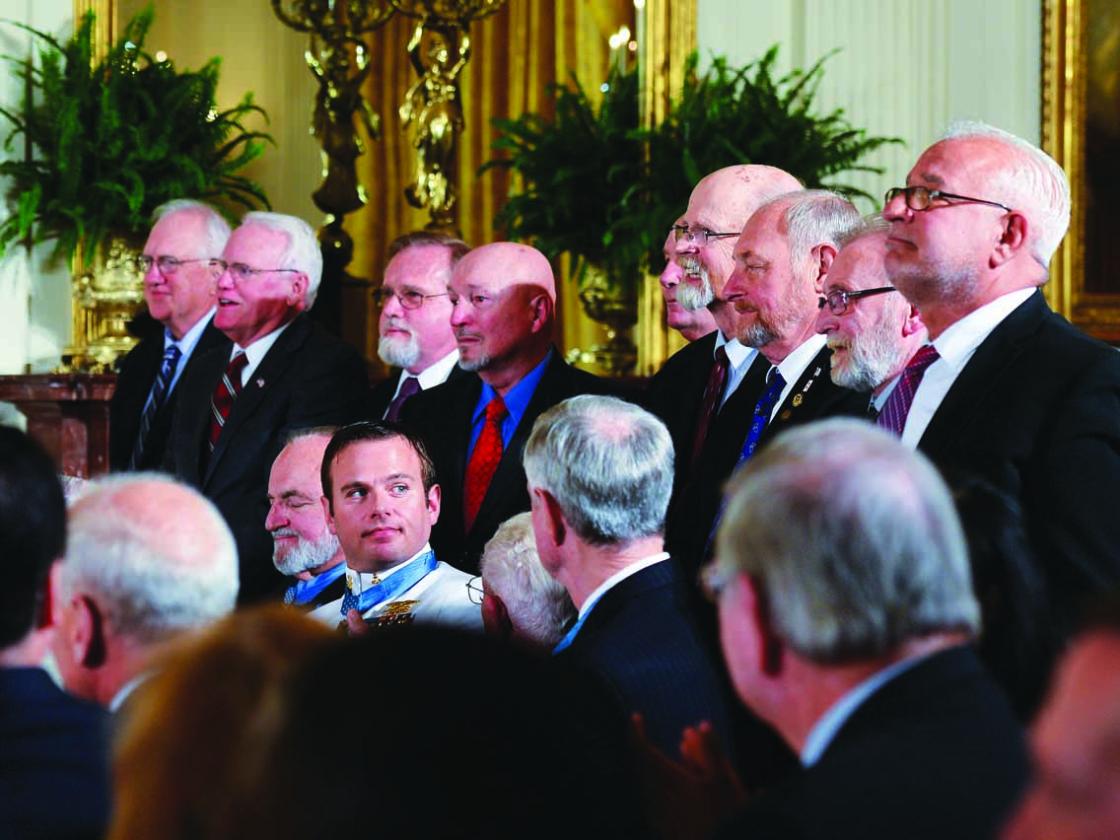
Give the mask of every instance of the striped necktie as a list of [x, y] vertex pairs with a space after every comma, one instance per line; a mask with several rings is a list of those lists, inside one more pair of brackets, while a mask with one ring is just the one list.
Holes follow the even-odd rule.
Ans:
[[213, 451], [232, 409], [234, 402], [242, 389], [242, 372], [248, 361], [244, 351], [238, 351], [229, 362], [212, 395], [211, 416], [208, 439], [209, 451]]
[[142, 413], [136, 439], [128, 464], [128, 470], [136, 470], [141, 463], [147, 438], [156, 415], [165, 402], [182, 353], [178, 345], [173, 343], [167, 347], [163, 356], [160, 370], [151, 389], [149, 397]]
[[896, 436], [901, 436], [915, 395], [927, 368], [940, 357], [937, 351], [931, 343], [920, 348], [908, 363], [894, 389], [887, 399], [876, 421], [877, 426], [892, 431]]

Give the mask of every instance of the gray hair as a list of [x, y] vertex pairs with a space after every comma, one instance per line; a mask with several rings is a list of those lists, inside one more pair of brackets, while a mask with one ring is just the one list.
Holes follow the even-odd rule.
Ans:
[[1033, 144], [1015, 135], [986, 123], [977, 121], [953, 122], [940, 139], [949, 140], [983, 138], [1001, 143], [1011, 152], [989, 180], [984, 198], [999, 201], [1027, 215], [1030, 225], [1028, 245], [1032, 256], [1045, 268], [1068, 229], [1070, 218], [1070, 187], [1067, 175], [1051, 156]]
[[979, 628], [979, 607], [973, 594], [965, 539], [947, 487], [928, 460], [876, 427], [853, 419], [832, 419], [790, 430], [759, 453], [732, 480], [717, 540], [717, 554], [722, 573], [745, 573], [758, 583], [775, 633], [795, 652], [817, 663], [837, 664], [885, 655], [905, 641], [938, 632], [961, 631], [975, 635]]
[[890, 232], [891, 224], [878, 212], [877, 212], [863, 217], [852, 227], [837, 238], [837, 244], [841, 249], [869, 236]]
[[256, 225], [285, 234], [288, 239], [288, 245], [278, 261], [279, 265], [270, 267], [292, 269], [305, 273], [309, 282], [304, 300], [309, 310], [314, 304], [322, 275], [323, 265], [322, 253], [315, 232], [307, 222], [295, 216], [269, 212], [255, 211], [244, 214], [241, 225]]
[[790, 258], [795, 275], [810, 256], [812, 249], [821, 244], [828, 244], [839, 250], [841, 239], [860, 225], [861, 217], [853, 204], [841, 195], [827, 190], [814, 189], [788, 193], [772, 200], [763, 206], [781, 205], [783, 209], [782, 219], [785, 225]]
[[195, 490], [155, 472], [113, 475], [90, 483], [80, 499], [70, 509], [68, 519], [70, 540], [61, 571], [61, 590], [65, 598], [83, 591], [95, 597], [113, 631], [143, 643], [156, 642], [180, 631], [203, 627], [232, 611], [238, 590], [238, 554], [232, 533], [215, 506]]
[[565, 517], [582, 539], [594, 545], [614, 545], [663, 533], [666, 512], [673, 485], [673, 445], [664, 423], [643, 409], [613, 397], [584, 395], [570, 398], [547, 410], [536, 420], [523, 454], [524, 466], [529, 485], [546, 490], [556, 499]]
[[229, 223], [215, 208], [205, 203], [191, 199], [177, 199], [163, 203], [154, 209], [151, 220], [153, 225], [165, 218], [177, 213], [184, 212], [196, 213], [202, 216], [205, 223], [206, 244], [207, 256], [215, 259], [221, 256], [231, 232]]
[[552, 649], [563, 636], [565, 627], [576, 611], [565, 587], [551, 576], [542, 566], [537, 549], [529, 512], [516, 515], [504, 522], [486, 544], [480, 562], [480, 572], [487, 589], [501, 600], [517, 633], [541, 648]]

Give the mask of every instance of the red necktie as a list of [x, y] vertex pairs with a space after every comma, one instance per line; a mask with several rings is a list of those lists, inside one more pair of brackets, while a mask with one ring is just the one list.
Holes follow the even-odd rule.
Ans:
[[721, 345], [715, 352], [715, 360], [711, 369], [697, 420], [690, 462], [690, 470], [694, 469], [706, 439], [712, 420], [718, 412], [729, 368], [729, 359], [724, 346]]
[[470, 532], [494, 474], [502, 457], [503, 447], [500, 425], [502, 419], [506, 414], [506, 408], [500, 395], [495, 395], [485, 409], [485, 417], [483, 426], [467, 467], [465, 483], [464, 514], [465, 531]]
[[889, 430], [900, 436], [905, 428], [906, 420], [916, 392], [928, 367], [939, 358], [939, 354], [931, 343], [920, 348], [907, 364], [898, 382], [886, 401], [876, 421], [879, 427]]
[[229, 362], [212, 395], [210, 426], [208, 435], [209, 451], [213, 451], [235, 400], [242, 390], [242, 372], [248, 361], [244, 352], [239, 351]]

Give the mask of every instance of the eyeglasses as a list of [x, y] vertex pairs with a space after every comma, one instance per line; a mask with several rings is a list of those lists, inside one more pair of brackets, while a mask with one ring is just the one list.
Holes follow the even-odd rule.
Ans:
[[379, 308], [383, 308], [391, 299], [395, 297], [403, 309], [414, 310], [418, 309], [429, 299], [448, 296], [448, 293], [424, 294], [418, 291], [412, 290], [397, 291], [384, 287], [380, 287], [372, 292], [374, 302]]
[[213, 260], [212, 264], [216, 264], [219, 270], [216, 276], [220, 276], [228, 271], [236, 282], [245, 282], [258, 275], [270, 273], [303, 273], [300, 269], [288, 268], [253, 268], [243, 263], [227, 263], [222, 260]]
[[827, 305], [831, 313], [838, 316], [843, 315], [847, 312], [852, 301], [862, 298], [896, 291], [895, 287], [878, 287], [859, 291], [849, 291], [837, 289], [832, 290], [818, 300], [818, 308], [822, 309]]
[[220, 276], [222, 269], [219, 261], [209, 258], [181, 259], [167, 255], [161, 255], [154, 257], [144, 254], [135, 257], [135, 264], [141, 273], [146, 274], [154, 264], [162, 275], [169, 277], [176, 275], [182, 265], [193, 263], [207, 263], [211, 273], [215, 277]]
[[690, 228], [686, 225], [675, 225], [671, 228], [674, 234], [674, 240], [678, 242], [684, 239], [701, 247], [705, 246], [709, 240], [723, 238], [739, 236], [739, 232], [715, 232], [703, 227], [694, 229]]
[[949, 199], [958, 202], [978, 203], [1000, 208], [1011, 213], [1012, 208], [994, 201], [945, 192], [940, 190], [931, 190], [922, 186], [892, 187], [885, 193], [885, 205], [889, 205], [899, 195], [903, 195], [906, 206], [913, 211], [924, 211], [936, 206], [953, 206]]
[[468, 592], [468, 597], [471, 603], [477, 605], [482, 605], [484, 594], [484, 590], [482, 585], [480, 576], [474, 576], [468, 580], [466, 585]]

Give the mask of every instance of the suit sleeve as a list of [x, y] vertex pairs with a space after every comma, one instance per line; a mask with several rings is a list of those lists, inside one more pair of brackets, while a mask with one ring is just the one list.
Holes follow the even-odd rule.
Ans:
[[329, 425], [345, 425], [365, 418], [369, 407], [369, 386], [365, 366], [359, 355], [346, 345], [337, 345], [331, 353], [315, 354], [309, 350], [310, 360], [293, 392], [286, 431]]

